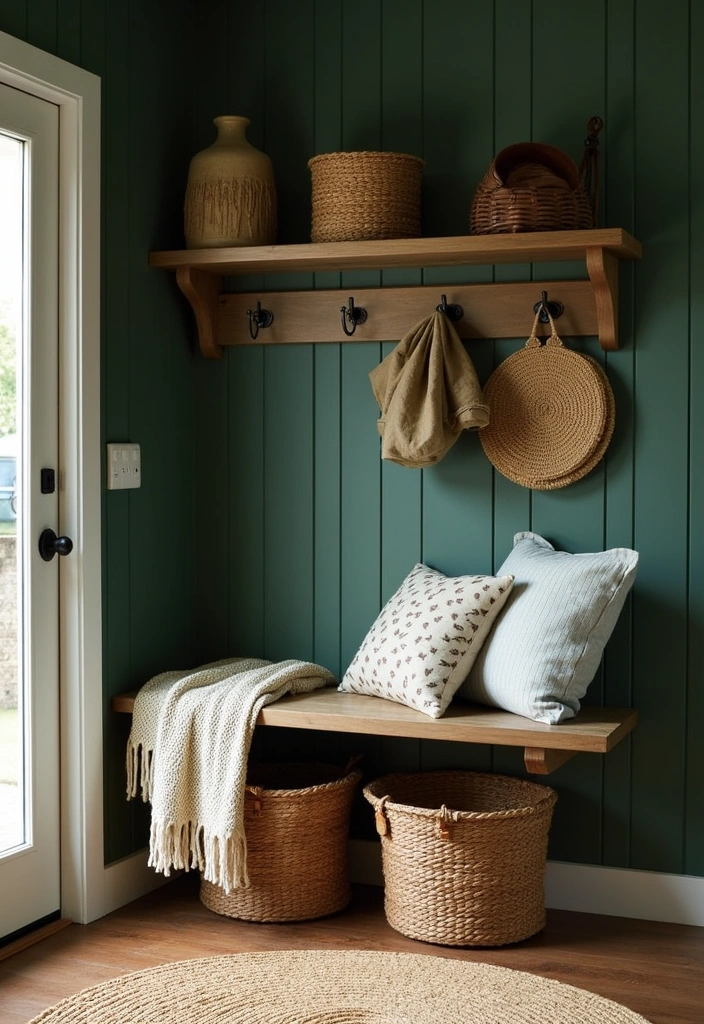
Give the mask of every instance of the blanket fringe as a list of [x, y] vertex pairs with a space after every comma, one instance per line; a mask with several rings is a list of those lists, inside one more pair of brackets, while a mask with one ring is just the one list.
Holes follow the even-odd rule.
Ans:
[[145, 748], [140, 742], [136, 744], [129, 742], [127, 746], [126, 761], [127, 787], [127, 800], [135, 799], [141, 793], [143, 802], [151, 802], [153, 787], [153, 751]]
[[238, 887], [248, 887], [250, 883], [247, 868], [247, 852], [244, 828], [232, 835], [220, 836], [206, 832], [204, 826], [189, 821], [181, 824], [159, 822], [152, 819], [150, 836], [149, 866], [169, 877], [172, 869], [183, 870], [198, 869], [203, 878], [222, 888], [227, 893]]

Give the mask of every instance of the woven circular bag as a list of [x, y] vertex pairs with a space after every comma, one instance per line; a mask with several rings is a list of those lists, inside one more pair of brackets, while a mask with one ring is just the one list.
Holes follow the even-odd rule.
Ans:
[[383, 776], [364, 787], [364, 797], [374, 806], [377, 829], [381, 837], [385, 912], [389, 925], [407, 937], [448, 946], [499, 946], [521, 941], [540, 931], [545, 925], [544, 880], [548, 835], [556, 798], [554, 789], [525, 780], [487, 773], [463, 771], [434, 771]]
[[614, 417], [614, 401], [608, 380], [596, 361], [566, 348], [557, 334], [551, 317], [551, 336], [542, 345], [536, 334], [539, 313], [536, 316], [532, 332], [524, 348], [503, 361], [491, 375], [483, 391], [491, 410], [490, 423], [478, 433], [486, 455], [500, 473], [519, 485], [539, 490], [558, 489], [579, 479], [593, 468], [603, 455], [613, 433]]
[[582, 357], [591, 363], [604, 389], [607, 408], [607, 417], [604, 432], [597, 446], [591, 456], [581, 465], [564, 477], [532, 484], [533, 489], [540, 490], [554, 490], [576, 482], [593, 470], [603, 457], [612, 438], [615, 424], [615, 398], [609, 380], [600, 364], [590, 356], [584, 354]]
[[312, 242], [344, 241], [418, 237], [421, 233], [421, 180], [424, 161], [418, 157], [402, 153], [362, 151], [320, 154], [308, 160], [312, 181]]

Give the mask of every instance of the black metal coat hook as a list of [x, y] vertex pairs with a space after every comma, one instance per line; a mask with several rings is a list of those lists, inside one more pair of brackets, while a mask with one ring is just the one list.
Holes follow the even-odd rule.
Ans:
[[[355, 307], [353, 297], [348, 298], [348, 306], [341, 307], [341, 323], [344, 333], [348, 336], [352, 336], [355, 332], [357, 326], [366, 322], [367, 318], [367, 313], [365, 309], [359, 307]], [[350, 330], [347, 325], [348, 321], [352, 325]]]
[[441, 303], [436, 307], [436, 311], [444, 313], [451, 322], [458, 322], [463, 316], [463, 308], [457, 304], [447, 304], [446, 295], [442, 293], [441, 298]]
[[[256, 311], [249, 309], [247, 312], [249, 320], [249, 329], [251, 340], [256, 340], [260, 328], [265, 328], [270, 327], [274, 320], [274, 316], [273, 312], [261, 308], [261, 303], [258, 299]], [[252, 329], [256, 326], [256, 330]]]
[[557, 319], [564, 313], [564, 307], [562, 303], [558, 301], [548, 300], [547, 291], [542, 291], [542, 296], [540, 301], [534, 304], [533, 308], [533, 312], [540, 315], [538, 317], [539, 322], [545, 324], [549, 322], [548, 312], [553, 319]]

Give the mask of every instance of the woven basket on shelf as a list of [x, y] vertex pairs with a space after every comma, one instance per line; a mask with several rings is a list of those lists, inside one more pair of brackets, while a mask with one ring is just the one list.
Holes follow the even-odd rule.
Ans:
[[330, 765], [312, 764], [266, 764], [250, 766], [245, 801], [245, 824], [250, 887], [237, 887], [229, 893], [201, 877], [200, 900], [207, 908], [225, 916], [254, 921], [299, 921], [325, 916], [342, 909], [349, 901], [351, 893], [348, 874], [347, 849], [350, 809], [355, 789], [361, 777], [358, 771], [347, 772]]
[[386, 917], [390, 925], [402, 934], [418, 940], [451, 946], [475, 945], [498, 946], [526, 939], [545, 927], [544, 878], [548, 833], [557, 794], [548, 787], [506, 776], [460, 771], [440, 771], [423, 773], [388, 775], [366, 786], [363, 794], [376, 810], [377, 829], [381, 835]]
[[543, 346], [536, 335], [537, 314], [531, 335], [523, 348], [502, 362], [492, 374], [485, 385], [484, 396], [491, 410], [490, 423], [478, 433], [484, 452], [495, 468], [514, 483], [537, 490], [554, 490], [576, 482], [593, 469], [602, 458], [612, 437], [615, 419], [615, 401], [608, 378], [596, 360], [566, 348], [557, 334], [551, 318], [551, 335]]
[[584, 158], [579, 169], [569, 156], [555, 147], [537, 143], [519, 143], [503, 149], [494, 159], [477, 187], [470, 211], [470, 233], [479, 234], [542, 231], [592, 228], [596, 225], [598, 212], [598, 134], [602, 126], [600, 117], [589, 120]]
[[424, 161], [418, 157], [402, 153], [361, 151], [328, 153], [315, 156], [308, 161], [312, 180], [312, 220], [311, 241], [316, 242], [419, 237], [421, 233], [421, 180]]

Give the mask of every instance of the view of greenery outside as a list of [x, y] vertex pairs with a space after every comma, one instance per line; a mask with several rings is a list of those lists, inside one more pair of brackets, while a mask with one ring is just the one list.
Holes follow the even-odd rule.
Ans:
[[15, 432], [16, 418], [16, 377], [15, 354], [15, 338], [5, 319], [5, 310], [0, 309], [0, 436], [5, 436]]
[[22, 288], [22, 233], [23, 200], [22, 195], [24, 144], [3, 133], [0, 137], [0, 222], [4, 226], [0, 243], [0, 541], [5, 549], [2, 560], [4, 580], [0, 580], [0, 594], [3, 612], [0, 631], [3, 647], [0, 658], [3, 705], [0, 709], [0, 849], [5, 849], [17, 842], [17, 829], [22, 817], [16, 797], [18, 784], [22, 778], [21, 753], [22, 717], [17, 708], [16, 603], [16, 560], [14, 536], [16, 532], [16, 497], [13, 493], [16, 478], [17, 386], [17, 315]]
[[[3, 445], [2, 438], [8, 438], [8, 443], [16, 432], [16, 340], [9, 300], [0, 300], [0, 488], [9, 486], [16, 476], [16, 468], [14, 462], [9, 461], [16, 455], [13, 444], [11, 449]], [[14, 535], [16, 531], [15, 513], [11, 506], [8, 490], [0, 489], [0, 535]]]

